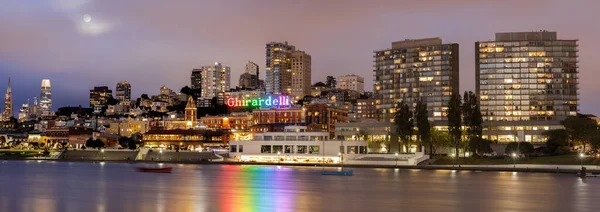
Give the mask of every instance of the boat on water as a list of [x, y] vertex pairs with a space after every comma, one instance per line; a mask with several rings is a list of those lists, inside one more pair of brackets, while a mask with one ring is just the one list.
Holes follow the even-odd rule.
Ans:
[[139, 172], [143, 172], [158, 173], [171, 173], [172, 171], [172, 167], [158, 168], [151, 168], [139, 167], [135, 169]]

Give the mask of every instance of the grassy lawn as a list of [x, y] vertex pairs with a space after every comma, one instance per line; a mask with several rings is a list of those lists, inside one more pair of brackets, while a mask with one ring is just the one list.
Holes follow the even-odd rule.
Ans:
[[[540, 164], [563, 165], [579, 165], [581, 161], [577, 154], [570, 154], [566, 155], [554, 156], [549, 156], [526, 158], [520, 158], [516, 160], [516, 164]], [[461, 158], [454, 161], [456, 164], [469, 165], [494, 165], [509, 164], [513, 164], [513, 160], [509, 158], [508, 159], [500, 158], [474, 158]], [[453, 159], [449, 157], [443, 157], [439, 158], [435, 157], [435, 159], [439, 159], [433, 164], [438, 165], [453, 165]], [[582, 162], [587, 165], [600, 165], [600, 158], [590, 157], [585, 157]]]

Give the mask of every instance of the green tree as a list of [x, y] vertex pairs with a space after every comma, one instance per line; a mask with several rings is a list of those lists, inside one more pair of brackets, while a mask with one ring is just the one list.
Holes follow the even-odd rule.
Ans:
[[312, 86], [319, 87], [326, 87], [328, 86], [324, 83], [320, 81], [318, 82], [317, 82]]
[[397, 104], [394, 120], [394, 122], [397, 128], [397, 132], [399, 137], [401, 141], [406, 147], [406, 152], [408, 152], [409, 146], [410, 138], [413, 133], [413, 115], [408, 105], [403, 101]]
[[431, 138], [429, 141], [432, 148], [430, 155], [431, 154], [435, 154], [439, 148], [444, 147], [452, 147], [453, 145], [453, 139], [448, 132], [440, 131], [434, 128], [432, 128], [431, 133]]
[[449, 132], [453, 139], [455, 149], [455, 153], [458, 155], [461, 142], [461, 137], [462, 133], [461, 126], [462, 128], [461, 109], [461, 98], [459, 94], [456, 93], [452, 95], [450, 100], [448, 104], [448, 113], [447, 115]]
[[552, 130], [546, 131], [542, 134], [546, 137], [546, 141], [547, 147], [549, 152], [553, 153], [558, 151], [565, 150], [568, 146], [568, 142], [569, 136], [566, 130], [562, 129], [555, 129], [557, 130]]
[[476, 155], [480, 155], [479, 156], [486, 153], [490, 153], [494, 150], [492, 150], [490, 144], [492, 143], [488, 140], [484, 139], [480, 137], [473, 137], [470, 139], [469, 146], [469, 151], [470, 151]]
[[100, 148], [105, 146], [103, 141], [102, 141], [98, 139], [94, 139], [90, 138], [86, 141], [86, 145], [85, 146], [93, 148]]
[[427, 104], [419, 100], [416, 105], [415, 110], [415, 115], [416, 123], [418, 131], [419, 141], [420, 143], [419, 148], [426, 143], [429, 143], [430, 151], [431, 153], [432, 147], [431, 142], [428, 141], [431, 139], [431, 125], [428, 119], [428, 115]]
[[[464, 93], [462, 107], [462, 112], [464, 125], [466, 128], [466, 132], [469, 143], [474, 142], [474, 144], [469, 144], [471, 151], [477, 154], [474, 150], [480, 149], [478, 147], [486, 144], [481, 140], [483, 128], [482, 125], [483, 121], [481, 113], [478, 99], [475, 93], [470, 91]], [[487, 153], [486, 151], [482, 153]]]
[[337, 84], [336, 78], [332, 76], [327, 76], [326, 81], [326, 87], [331, 88], [336, 88]]
[[597, 122], [590, 118], [583, 115], [579, 114], [576, 116], [572, 116], [566, 119], [562, 122], [572, 142], [573, 141], [579, 143], [583, 145], [583, 150], [585, 153], [585, 147], [591, 143], [598, 135], [598, 126]]

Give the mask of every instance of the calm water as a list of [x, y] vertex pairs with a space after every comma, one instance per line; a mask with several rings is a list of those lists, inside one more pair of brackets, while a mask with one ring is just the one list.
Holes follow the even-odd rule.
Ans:
[[175, 171], [171, 174], [138, 173], [134, 171], [136, 164], [20, 161], [0, 161], [0, 211], [195, 211], [486, 211], [600, 211], [600, 178], [590, 178], [583, 180], [571, 175], [544, 174], [532, 173], [449, 171], [374, 169], [354, 169], [355, 177], [320, 176], [320, 168], [304, 167], [280, 167], [215, 165], [172, 165]]

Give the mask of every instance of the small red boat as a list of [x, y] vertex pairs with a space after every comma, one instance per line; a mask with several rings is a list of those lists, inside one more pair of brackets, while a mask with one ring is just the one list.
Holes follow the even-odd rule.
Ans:
[[143, 172], [160, 173], [171, 173], [172, 171], [172, 167], [160, 168], [147, 168], [139, 167], [135, 169], [139, 172]]

